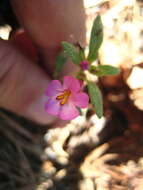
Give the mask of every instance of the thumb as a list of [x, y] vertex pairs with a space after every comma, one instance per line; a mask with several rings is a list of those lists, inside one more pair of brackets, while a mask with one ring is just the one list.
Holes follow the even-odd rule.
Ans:
[[26, 57], [17, 49], [11, 44], [10, 43], [6, 41], [0, 40], [0, 98], [0, 107], [4, 108], [19, 114], [42, 124], [49, 124], [55, 120], [55, 118], [47, 115], [47, 114], [44, 109], [44, 105], [46, 101], [45, 91], [47, 87], [49, 80], [49, 79], [43, 70]]

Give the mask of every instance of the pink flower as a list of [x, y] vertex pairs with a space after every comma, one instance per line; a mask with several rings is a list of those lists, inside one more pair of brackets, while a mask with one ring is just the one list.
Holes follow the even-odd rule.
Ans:
[[76, 79], [71, 76], [65, 76], [63, 82], [63, 86], [59, 80], [54, 80], [49, 83], [48, 88], [46, 92], [47, 97], [48, 95], [48, 100], [45, 106], [45, 110], [48, 112], [46, 113], [57, 116], [61, 119], [64, 120], [71, 120], [79, 116], [79, 112], [77, 108], [78, 107], [82, 108], [86, 108], [88, 104], [89, 98], [87, 94], [83, 92], [81, 92], [81, 88], [79, 80]]
[[89, 64], [89, 62], [85, 60], [86, 61], [82, 61], [80, 64], [82, 69], [84, 70], [88, 70]]

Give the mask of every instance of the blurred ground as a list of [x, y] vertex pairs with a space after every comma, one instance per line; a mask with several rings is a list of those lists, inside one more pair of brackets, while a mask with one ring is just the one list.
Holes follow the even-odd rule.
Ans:
[[[104, 100], [104, 117], [99, 120], [93, 112], [85, 110], [83, 115], [73, 121], [64, 128], [60, 128], [49, 130], [44, 137], [45, 141], [45, 150], [42, 159], [44, 160], [37, 190], [143, 190], [143, 1], [127, 0], [84, 0], [87, 19], [86, 23], [87, 31], [87, 41], [88, 43], [91, 27], [94, 19], [100, 12], [104, 26], [104, 41], [100, 50], [99, 57], [100, 64], [110, 64], [121, 68], [121, 75], [113, 77], [104, 77], [99, 81], [99, 85], [102, 91]], [[0, 29], [0, 36], [7, 40], [7, 34]], [[32, 163], [34, 164], [36, 159], [34, 146], [32, 149], [34, 157]], [[24, 141], [24, 150], [31, 146], [31, 144], [25, 148], [26, 143]], [[30, 177], [22, 178], [27, 180]], [[21, 176], [27, 176], [27, 173], [23, 175]], [[8, 26], [6, 30], [10, 30]], [[34, 165], [33, 168], [38, 167]]]
[[85, 110], [85, 115], [78, 118], [70, 123], [66, 128], [49, 130], [45, 136], [46, 146], [45, 152], [43, 156], [44, 161], [41, 177], [41, 182], [37, 190], [143, 190], [143, 113], [143, 28], [143, 2], [132, 0], [85, 0], [85, 7], [87, 18], [86, 27], [87, 25], [87, 41], [89, 41], [90, 30], [94, 19], [99, 12], [101, 14], [104, 27], [104, 41], [100, 51], [99, 58], [100, 64], [109, 64], [120, 67], [122, 71], [120, 75], [115, 77], [105, 77], [98, 82], [102, 90], [104, 99], [104, 107], [105, 113], [103, 118], [99, 120], [94, 113]]

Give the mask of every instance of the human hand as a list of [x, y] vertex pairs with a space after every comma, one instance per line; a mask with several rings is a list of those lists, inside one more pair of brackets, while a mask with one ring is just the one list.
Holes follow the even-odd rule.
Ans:
[[[45, 69], [44, 72], [36, 63], [35, 59], [29, 59], [29, 57], [24, 55], [21, 51], [16, 48], [14, 44], [15, 40], [11, 40], [11, 42], [6, 42], [0, 39], [0, 58], [1, 62], [0, 77], [0, 93], [1, 97], [0, 102], [0, 106], [27, 117], [38, 122], [45, 124], [55, 121], [55, 117], [48, 116], [44, 109], [44, 105], [46, 100], [45, 94], [45, 90], [47, 87], [50, 79], [47, 73], [53, 73], [55, 59], [60, 49], [60, 45], [61, 41], [66, 41], [75, 42], [79, 41], [84, 43], [84, 36], [85, 32], [84, 23], [84, 12], [82, 2], [78, 2], [75, 0], [63, 0], [62, 2], [50, 0], [41, 0], [39, 3], [39, 0], [11, 0], [12, 5], [17, 17], [27, 32], [30, 37], [33, 41], [36, 48], [36, 55], [41, 55], [38, 58], [39, 61]], [[72, 68], [67, 68], [70, 70]]]

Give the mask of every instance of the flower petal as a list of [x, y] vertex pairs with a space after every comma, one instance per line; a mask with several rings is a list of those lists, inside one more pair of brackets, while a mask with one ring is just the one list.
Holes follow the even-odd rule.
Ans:
[[71, 76], [65, 76], [64, 78], [63, 85], [64, 89], [69, 89], [74, 92], [78, 92], [80, 89], [81, 88], [79, 80], [78, 80], [75, 78]]
[[46, 95], [50, 97], [52, 97], [58, 94], [60, 90], [61, 92], [63, 89], [63, 88], [60, 81], [58, 80], [52, 80], [48, 85], [48, 87], [46, 91]]
[[72, 94], [72, 96], [70, 100], [69, 101], [71, 100], [73, 103], [73, 105], [74, 103], [76, 107], [77, 106], [81, 108], [86, 108], [88, 105], [89, 101], [89, 97], [86, 93], [82, 92], [80, 93], [76, 93]]
[[48, 114], [54, 115], [58, 115], [60, 110], [60, 105], [59, 101], [58, 101], [55, 99], [49, 98], [48, 102], [45, 104], [45, 109]]
[[60, 111], [59, 116], [62, 120], [71, 120], [77, 117], [78, 115], [79, 117], [79, 112], [76, 107], [72, 104], [70, 103], [66, 103], [66, 104], [62, 106]]

